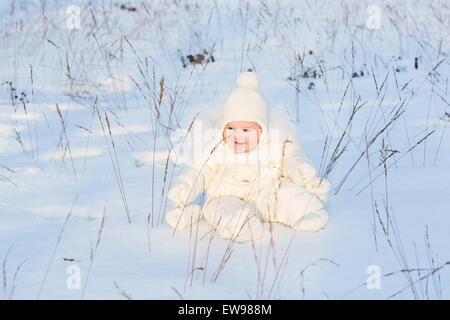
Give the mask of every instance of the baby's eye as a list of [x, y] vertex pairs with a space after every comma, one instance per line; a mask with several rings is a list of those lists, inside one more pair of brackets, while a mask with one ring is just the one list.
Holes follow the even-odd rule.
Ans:
[[228, 130], [233, 130], [233, 127], [229, 127], [231, 126], [227, 127]]
[[243, 132], [249, 132], [249, 129], [243, 129]]

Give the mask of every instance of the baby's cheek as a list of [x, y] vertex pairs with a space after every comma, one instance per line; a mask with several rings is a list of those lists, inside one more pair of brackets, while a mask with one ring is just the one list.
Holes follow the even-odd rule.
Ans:
[[225, 141], [225, 143], [231, 147], [234, 147], [234, 142], [232, 138], [227, 138], [223, 140]]
[[248, 136], [248, 144], [250, 147], [255, 146], [258, 144], [258, 137], [257, 133], [253, 133]]
[[232, 130], [226, 130], [223, 135], [225, 141], [228, 142], [233, 140], [234, 139], [233, 132]]

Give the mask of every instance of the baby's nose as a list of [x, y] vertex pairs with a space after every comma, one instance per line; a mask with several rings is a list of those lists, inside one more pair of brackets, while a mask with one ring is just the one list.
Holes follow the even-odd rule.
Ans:
[[243, 143], [246, 142], [245, 137], [236, 137], [235, 140], [235, 142], [239, 143]]

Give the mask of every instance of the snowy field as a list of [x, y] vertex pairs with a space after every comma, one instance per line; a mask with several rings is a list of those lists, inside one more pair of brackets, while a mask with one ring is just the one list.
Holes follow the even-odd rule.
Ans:
[[[0, 231], [1, 292], [2, 299], [439, 299], [450, 299], [450, 141], [450, 87], [450, 6], [448, 1], [236, 1], [157, 0], [111, 1], [3, 0], [0, 4]], [[299, 140], [320, 174], [331, 182], [332, 188], [325, 207], [330, 217], [327, 228], [317, 233], [300, 233], [278, 224], [266, 225], [265, 237], [254, 243], [231, 243], [218, 237], [204, 220], [187, 230], [174, 232], [165, 222], [164, 214], [173, 207], [165, 198], [171, 181], [182, 165], [168, 158], [177, 144], [176, 135], [185, 132], [200, 111], [207, 110], [215, 99], [233, 90], [238, 73], [250, 69], [258, 73], [261, 93], [271, 106], [284, 105], [296, 127]]]

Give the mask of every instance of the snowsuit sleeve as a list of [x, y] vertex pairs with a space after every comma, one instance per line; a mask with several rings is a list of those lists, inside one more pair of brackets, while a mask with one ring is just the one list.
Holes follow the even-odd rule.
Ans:
[[175, 206], [185, 205], [191, 202], [202, 192], [206, 189], [212, 179], [214, 172], [213, 168], [209, 165], [200, 166], [185, 165], [180, 172], [172, 182], [168, 195], [168, 198], [172, 201]]
[[191, 194], [192, 192], [194, 198], [206, 189], [208, 185], [212, 178], [213, 172], [212, 168], [208, 165], [206, 165], [202, 168], [203, 167], [197, 167], [190, 165], [186, 165], [180, 172], [173, 183], [174, 187], [175, 186], [180, 183], [185, 183], [191, 190], [192, 188]]
[[297, 140], [291, 138], [284, 140], [282, 148], [282, 161], [283, 175], [290, 178], [298, 184], [303, 185], [310, 181], [316, 177], [316, 171], [314, 167], [313, 163], [307, 156], [303, 148]]

